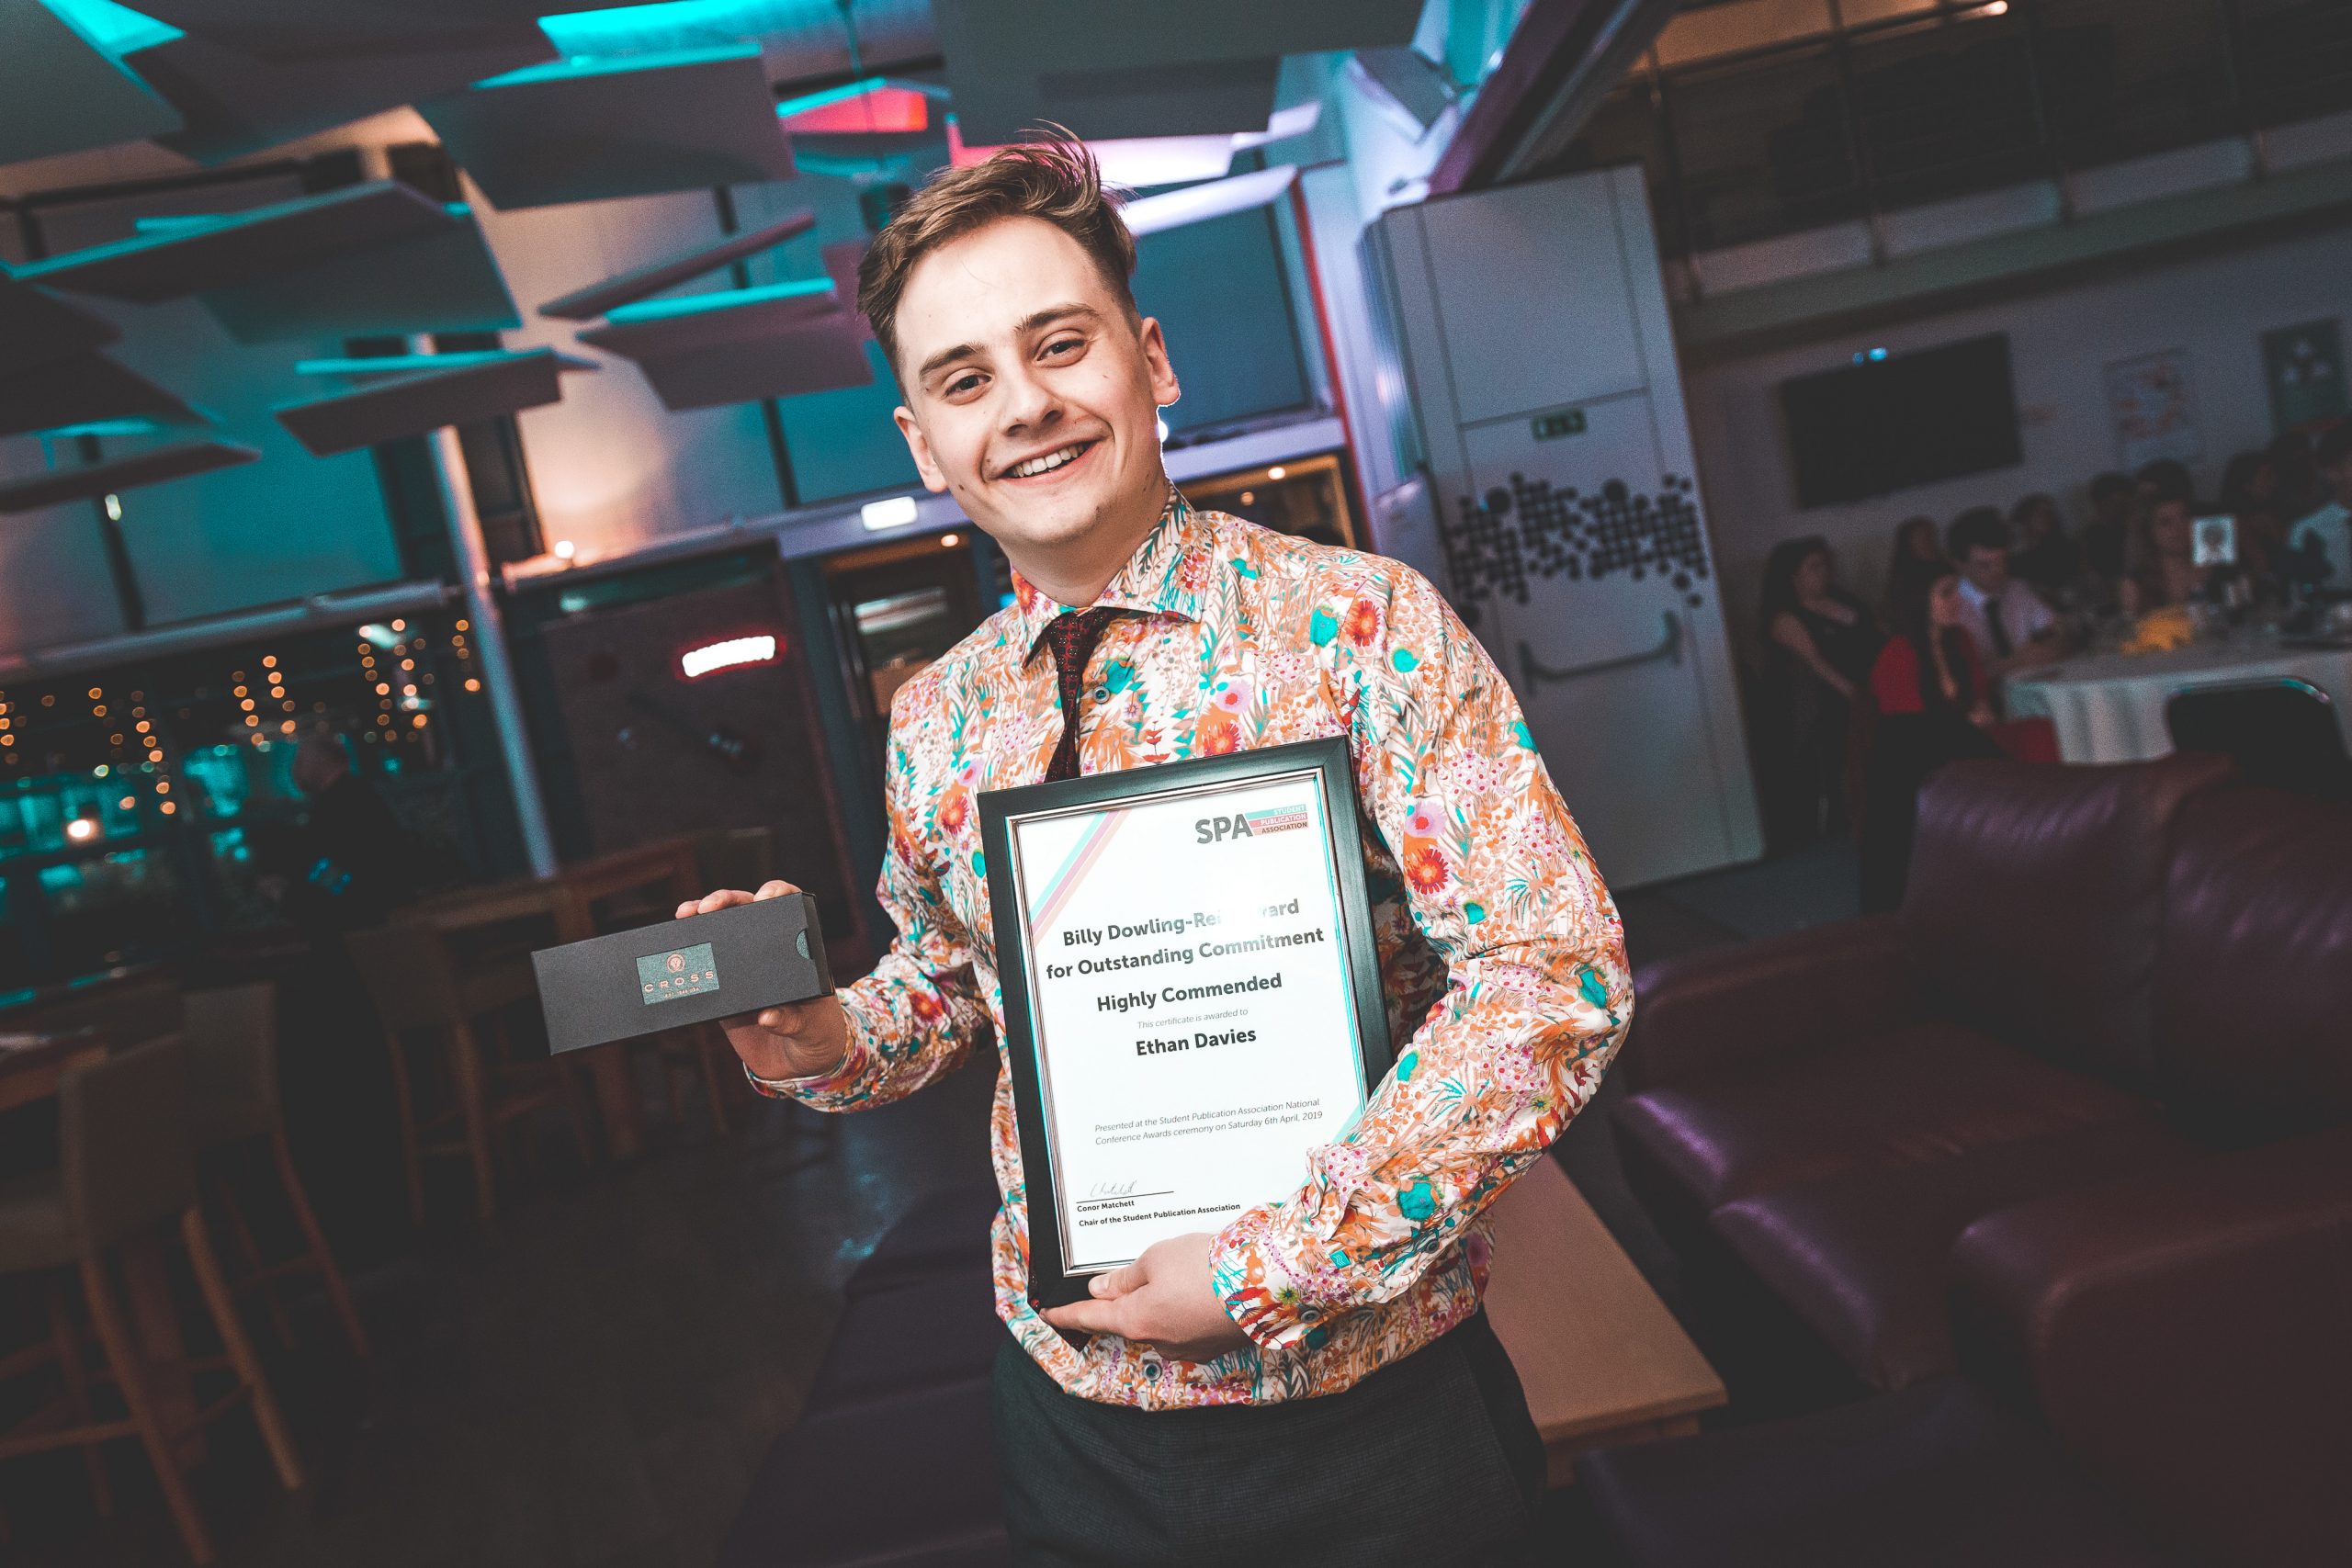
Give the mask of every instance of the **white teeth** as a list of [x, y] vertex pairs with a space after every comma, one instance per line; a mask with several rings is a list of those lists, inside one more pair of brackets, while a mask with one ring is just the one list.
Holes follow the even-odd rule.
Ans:
[[1009, 477], [1026, 478], [1050, 471], [1072, 460], [1081, 453], [1086, 444], [1081, 443], [1073, 445], [1019, 465], [1009, 471]]

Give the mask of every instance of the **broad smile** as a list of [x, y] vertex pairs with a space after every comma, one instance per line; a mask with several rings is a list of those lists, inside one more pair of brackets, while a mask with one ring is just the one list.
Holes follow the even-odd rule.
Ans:
[[1001, 470], [1000, 477], [1002, 480], [1031, 482], [1058, 475], [1079, 462], [1100, 443], [1091, 439], [1072, 442], [1053, 450], [1024, 460]]

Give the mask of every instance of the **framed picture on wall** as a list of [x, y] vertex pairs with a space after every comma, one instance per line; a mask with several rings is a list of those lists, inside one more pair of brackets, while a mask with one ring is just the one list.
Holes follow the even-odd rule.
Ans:
[[2154, 460], [2168, 458], [2187, 462], [2201, 457], [2201, 442], [2188, 353], [2177, 348], [2110, 363], [2105, 367], [2104, 385], [2115, 433], [2120, 465], [2127, 473]]
[[2352, 412], [2347, 398], [2344, 356], [2339, 320], [2332, 318], [2269, 331], [2260, 335], [2265, 383], [2269, 396], [2275, 435]]

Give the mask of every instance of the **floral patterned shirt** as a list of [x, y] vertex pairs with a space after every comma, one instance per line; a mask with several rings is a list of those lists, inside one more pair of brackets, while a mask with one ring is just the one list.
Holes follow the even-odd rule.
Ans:
[[[1619, 916], [1500, 674], [1427, 580], [1394, 561], [1295, 539], [1220, 513], [1194, 512], [1172, 491], [1170, 508], [1098, 602], [1141, 613], [1114, 618], [1088, 665], [1079, 741], [1080, 772], [1091, 774], [1299, 740], [1347, 738], [1362, 810], [1361, 835], [1396, 1063], [1340, 1142], [1306, 1151], [1300, 1186], [1239, 1215], [1215, 1238], [1214, 1284], [1251, 1345], [1197, 1364], [1106, 1334], [1075, 1347], [1038, 1316], [1026, 1297], [1027, 1214], [1011, 1084], [1001, 1062], [992, 1118], [993, 1159], [1003, 1201], [993, 1229], [997, 1311], [1032, 1357], [1071, 1393], [1148, 1408], [1275, 1401], [1335, 1393], [1455, 1326], [1478, 1307], [1490, 1247], [1482, 1212], [1587, 1103], [1624, 1033], [1633, 1003]], [[872, 974], [840, 992], [852, 1028], [847, 1055], [832, 1074], [760, 1086], [824, 1110], [854, 1110], [900, 1099], [952, 1070], [1003, 1015], [975, 795], [1042, 780], [1062, 729], [1053, 665], [1040, 633], [1063, 608], [1016, 576], [1014, 601], [899, 691], [893, 705], [886, 782], [889, 838], [877, 893], [900, 935]]]

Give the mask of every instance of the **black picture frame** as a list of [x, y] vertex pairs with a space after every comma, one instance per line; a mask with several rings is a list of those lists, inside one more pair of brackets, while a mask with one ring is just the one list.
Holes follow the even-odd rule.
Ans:
[[1365, 1094], [1385, 1076], [1393, 1060], [1360, 837], [1364, 830], [1347, 741], [1334, 737], [985, 793], [978, 797], [1006, 1032], [1006, 1045], [1029, 1213], [1029, 1297], [1041, 1309], [1085, 1299], [1091, 1274], [1066, 1271], [1053, 1158], [1035, 1043], [1028, 923], [1015, 887], [1013, 825], [1028, 818], [1312, 773], [1317, 779], [1336, 896], [1339, 945], [1354, 1009]]

